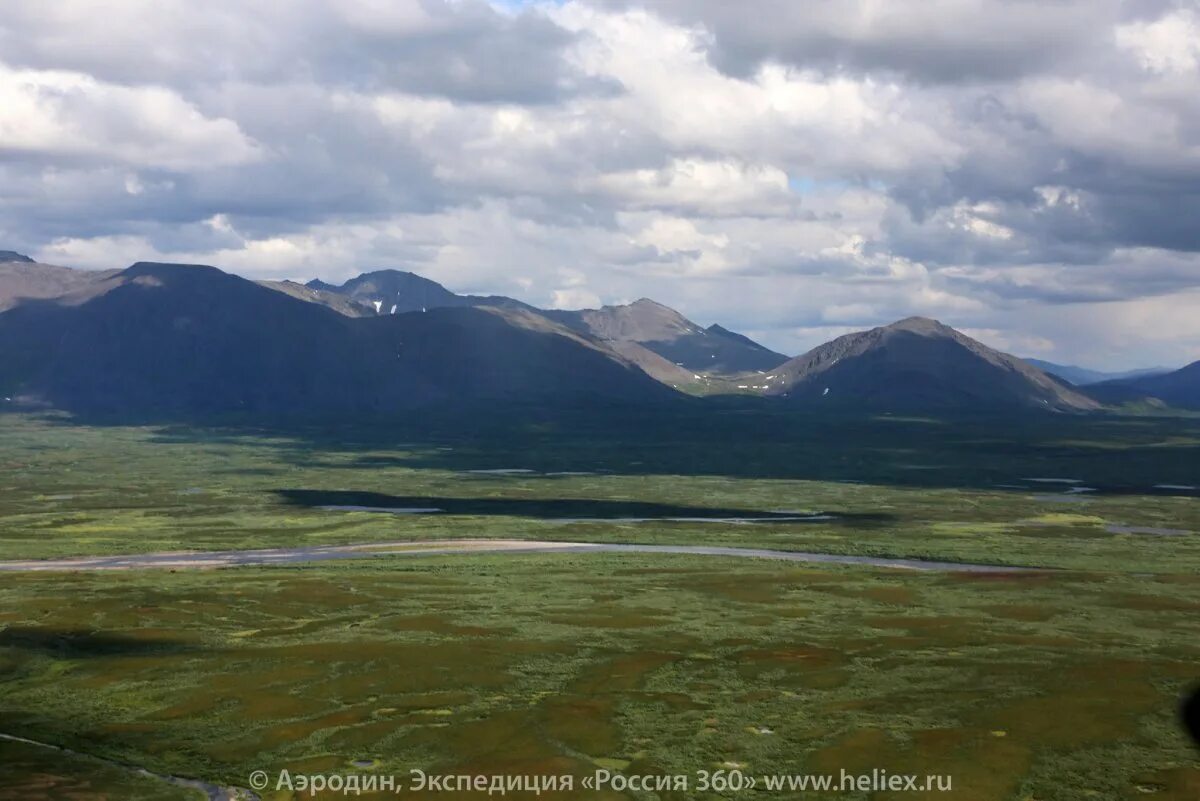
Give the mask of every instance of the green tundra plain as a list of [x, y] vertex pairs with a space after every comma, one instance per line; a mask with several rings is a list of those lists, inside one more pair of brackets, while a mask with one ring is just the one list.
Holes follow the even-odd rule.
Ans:
[[[55, 416], [0, 415], [0, 560], [462, 538], [719, 545], [1042, 568], [1038, 571], [921, 571], [677, 554], [562, 553], [417, 555], [213, 570], [0, 573], [0, 733], [34, 742], [0, 741], [0, 799], [203, 799], [161, 775], [244, 788], [252, 771], [328, 774], [586, 775], [599, 768], [630, 777], [738, 770], [750, 775], [867, 773], [938, 774], [954, 778], [950, 793], [572, 792], [572, 798], [933, 798], [1030, 801], [1200, 798], [1200, 758], [1176, 722], [1179, 698], [1200, 679], [1200, 455], [1200, 418], [1163, 416], [992, 418], [813, 417], [733, 404], [719, 413], [566, 418], [515, 413], [472, 426], [438, 418], [341, 429], [85, 425]], [[351, 511], [336, 506], [444, 510], [421, 514]], [[729, 522], [786, 511], [811, 520]], [[430, 798], [483, 798], [486, 794], [433, 793]], [[311, 796], [267, 790], [265, 800]]]

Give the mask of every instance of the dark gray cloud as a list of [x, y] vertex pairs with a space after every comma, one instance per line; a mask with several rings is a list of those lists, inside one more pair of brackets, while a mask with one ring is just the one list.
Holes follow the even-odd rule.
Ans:
[[213, 83], [240, 82], [274, 85], [302, 82], [368, 91], [391, 89], [477, 102], [552, 103], [579, 93], [620, 91], [617, 82], [580, 73], [562, 55], [578, 36], [538, 13], [505, 13], [480, 0], [400, 0], [384, 3], [365, 0], [244, 3], [230, 0], [197, 3], [186, 0], [137, 0], [100, 4], [79, 0], [47, 4], [38, 0], [9, 0], [0, 14], [0, 50], [9, 66], [77, 70], [101, 79], [125, 84], [156, 83], [191, 90]]
[[[772, 62], [836, 76], [863, 75], [900, 84], [949, 110], [952, 139], [966, 149], [965, 156], [946, 168], [907, 170], [887, 178], [888, 192], [919, 222], [962, 202], [1000, 204], [994, 220], [1021, 234], [1006, 242], [980, 241], [895, 225], [896, 245], [910, 257], [955, 263], [1094, 259], [1111, 248], [1140, 246], [1189, 251], [1200, 251], [1200, 227], [1193, 224], [1200, 181], [1200, 81], [1194, 69], [1172, 77], [1148, 71], [1127, 50], [1136, 49], [1136, 28], [1166, 18], [1188, 19], [1191, 4], [1152, 0], [1063, 0], [1048, 3], [1023, 0], [935, 0], [919, 3], [857, 3], [828, 0], [805, 3], [769, 0], [748, 13], [744, 7], [718, 0], [610, 0], [611, 8], [646, 8], [684, 24], [700, 26], [712, 42], [707, 54], [717, 68], [739, 77], [751, 76]], [[1048, 213], [1039, 186], [1065, 186], [1087, 197], [1085, 206], [1070, 213]], [[1179, 44], [1150, 37], [1144, 47], [1169, 49]]]
[[645, 8], [686, 25], [701, 25], [712, 39], [711, 58], [722, 70], [738, 76], [752, 75], [767, 60], [836, 73], [885, 73], [925, 83], [1001, 82], [1033, 74], [1070, 74], [1086, 71], [1098, 52], [1109, 49], [1114, 24], [1160, 15], [1171, 3], [1152, 0], [925, 0], [921, 2], [847, 2], [843, 0], [759, 0], [752, 9], [722, 0], [605, 0], [613, 8]]

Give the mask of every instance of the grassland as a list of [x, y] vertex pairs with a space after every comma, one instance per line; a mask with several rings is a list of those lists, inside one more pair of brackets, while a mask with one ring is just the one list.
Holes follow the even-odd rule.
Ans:
[[[1197, 491], [1155, 489], [1155, 485], [1200, 486], [1200, 420], [1151, 418], [957, 422], [893, 419], [829, 421], [732, 412], [721, 419], [642, 421], [640, 430], [593, 424], [521, 422], [496, 430], [353, 431], [338, 437], [228, 429], [96, 428], [0, 415], [0, 559], [466, 537], [741, 545], [811, 551], [1104, 570], [1117, 566], [1147, 572], [1200, 570], [1200, 537], [1111, 533], [1105, 525], [1200, 533]], [[584, 518], [724, 516], [731, 513], [761, 514], [777, 510], [827, 512], [829, 521], [735, 525], [677, 522], [562, 522]], [[445, 513], [416, 516], [323, 510], [325, 504], [441, 508]], [[1076, 478], [1095, 493], [1070, 493], [1070, 485], [1026, 481], [1032, 478]], [[470, 472], [508, 469], [534, 471], [514, 474]]]
[[[73, 749], [80, 757], [0, 741], [0, 799], [162, 799], [183, 797], [184, 790], [92, 758], [242, 787], [252, 770], [328, 773], [585, 773], [599, 766], [631, 774], [676, 773], [735, 766], [755, 774], [884, 770], [953, 775], [955, 800], [1195, 799], [1200, 796], [1200, 762], [1173, 719], [1179, 695], [1200, 677], [1200, 509], [1191, 491], [1156, 487], [1200, 485], [1200, 423], [1185, 419], [1034, 420], [1000, 430], [986, 421], [806, 421], [733, 410], [721, 421], [646, 421], [616, 434], [575, 421], [539, 421], [462, 431], [427, 422], [421, 430], [339, 432], [87, 427], [51, 419], [0, 416], [0, 558], [452, 537], [504, 537], [725, 544], [1056, 567], [1037, 574], [922, 573], [673, 555], [583, 554], [414, 556], [288, 567], [0, 576], [0, 731]], [[559, 518], [631, 516], [649, 505], [659, 512], [798, 509], [831, 512], [833, 520], [787, 524], [557, 522]], [[333, 493], [374, 493], [410, 505], [443, 505], [448, 513], [415, 516], [321, 510]], [[1172, 536], [1109, 533], [1111, 523], [1176, 531]], [[1032, 478], [1076, 478], [1098, 492], [1077, 493]], [[467, 472], [514, 468], [537, 471], [517, 474]], [[729, 797], [801, 797], [760, 792]]]
[[[760, 773], [885, 769], [954, 775], [957, 798], [1133, 798], [1194, 799], [1200, 768], [1174, 722], [1175, 699], [1200, 670], [1200, 577], [1173, 575], [1150, 580], [1118, 574], [969, 576], [844, 569], [817, 570], [681, 556], [649, 558], [609, 555], [398, 559], [394, 562], [208, 572], [9, 576], [3, 585], [2, 720], [25, 736], [166, 773], [242, 784], [252, 770], [517, 773], [583, 773], [601, 764], [643, 774], [737, 765]], [[84, 775], [117, 798], [162, 798], [162, 790], [76, 766], [71, 782]]]

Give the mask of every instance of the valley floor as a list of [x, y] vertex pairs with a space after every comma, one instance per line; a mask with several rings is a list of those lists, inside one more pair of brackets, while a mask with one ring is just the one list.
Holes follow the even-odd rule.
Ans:
[[[0, 799], [167, 799], [193, 792], [132, 769], [244, 788], [255, 770], [301, 774], [555, 774], [581, 778], [599, 769], [632, 776], [738, 770], [752, 776], [887, 772], [953, 776], [951, 793], [833, 794], [829, 798], [1078, 799], [1195, 799], [1200, 793], [1200, 761], [1175, 722], [1178, 699], [1200, 676], [1200, 472], [1200, 423], [1184, 419], [1074, 420], [1021, 424], [1003, 436], [986, 423], [888, 420], [779, 423], [740, 415], [724, 428], [657, 427], [655, 435], [563, 435], [552, 427], [421, 437], [411, 431], [335, 440], [292, 432], [78, 426], [65, 421], [0, 415], [0, 559], [18, 560], [186, 551], [461, 540], [567, 543], [552, 553], [384, 553], [365, 559], [243, 566], [229, 569], [8, 572], [0, 582], [0, 733], [67, 748], [76, 755], [0, 740]], [[579, 542], [706, 546], [1056, 568], [1043, 571], [913, 571], [858, 564], [807, 564], [702, 553], [578, 551]], [[697, 790], [665, 798], [749, 797]], [[572, 798], [621, 798], [638, 794], [574, 792]], [[823, 797], [758, 791], [754, 798]]]

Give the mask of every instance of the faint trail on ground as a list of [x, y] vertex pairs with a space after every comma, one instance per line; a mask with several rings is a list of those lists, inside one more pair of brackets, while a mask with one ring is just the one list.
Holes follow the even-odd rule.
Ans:
[[0, 571], [15, 572], [44, 571], [92, 571], [134, 569], [195, 569], [284, 564], [405, 555], [441, 555], [461, 553], [612, 553], [683, 554], [738, 558], [753, 558], [797, 562], [859, 565], [886, 568], [932, 571], [988, 573], [1029, 572], [1046, 569], [932, 560], [862, 556], [736, 547], [524, 540], [435, 540], [265, 549], [198, 552], [172, 552], [41, 560], [0, 561]]

